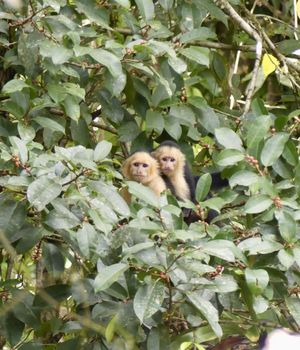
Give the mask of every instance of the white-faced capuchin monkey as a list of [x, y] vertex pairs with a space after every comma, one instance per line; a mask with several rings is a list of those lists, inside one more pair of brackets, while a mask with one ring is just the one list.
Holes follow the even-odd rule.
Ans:
[[[122, 172], [125, 178], [138, 182], [148, 187], [158, 196], [166, 189], [166, 185], [160, 174], [159, 170], [159, 166], [156, 160], [148, 153], [143, 151], [133, 153], [129, 158], [127, 158], [124, 162], [122, 166]], [[124, 192], [125, 201], [130, 202], [130, 196], [127, 191], [127, 196]]]
[[[196, 184], [199, 179], [199, 176], [194, 176], [191, 171], [186, 161], [185, 155], [182, 152], [178, 144], [169, 140], [163, 142], [151, 153], [158, 161], [163, 178], [167, 186], [178, 199], [184, 200], [188, 199], [195, 203], [196, 203], [195, 193], [196, 189]], [[211, 191], [218, 190], [227, 186], [228, 186], [228, 179], [221, 179], [220, 172], [212, 174], [212, 180]], [[185, 220], [188, 224], [195, 221], [199, 220], [199, 218], [195, 213], [190, 210], [184, 210], [184, 214]], [[209, 209], [206, 221], [209, 222], [218, 215], [216, 211]], [[207, 198], [210, 198], [212, 194], [210, 193]]]
[[176, 197], [181, 200], [190, 200], [195, 202], [195, 180], [187, 163], [185, 156], [180, 149], [180, 148], [175, 142], [171, 141], [164, 141], [151, 153], [158, 162], [162, 176], [167, 186]]

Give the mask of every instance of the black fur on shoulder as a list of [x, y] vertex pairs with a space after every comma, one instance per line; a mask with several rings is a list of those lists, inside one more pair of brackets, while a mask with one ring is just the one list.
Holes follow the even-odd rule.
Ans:
[[[184, 172], [184, 176], [189, 188], [191, 196], [191, 201], [195, 203], [196, 203], [195, 195], [196, 185], [195, 178], [191, 171], [187, 161], [185, 161]], [[182, 153], [183, 153], [179, 145], [175, 142], [170, 140], [166, 140], [161, 143], [156, 149], [158, 149], [165, 146], [169, 147], [173, 147], [177, 149]], [[167, 176], [163, 176], [163, 178], [168, 188], [170, 188], [171, 192], [175, 194], [174, 188]]]

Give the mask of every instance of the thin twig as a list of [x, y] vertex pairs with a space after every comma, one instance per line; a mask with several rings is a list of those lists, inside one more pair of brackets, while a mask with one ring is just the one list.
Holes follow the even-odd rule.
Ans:
[[32, 20], [33, 18], [34, 17], [39, 13], [45, 10], [51, 6], [47, 6], [33, 13], [28, 17], [20, 21], [16, 21], [15, 23], [10, 23], [9, 26], [12, 27], [17, 27], [22, 26], [26, 24]]
[[221, 43], [208, 41], [202, 40], [196, 40], [188, 43], [191, 44], [195, 44], [202, 47], [212, 48], [226, 50], [232, 50], [247, 52], [254, 52], [257, 50], [256, 49], [255, 45], [232, 45]]
[[298, 22], [297, 5], [297, 1], [295, 0], [293, 0], [294, 17], [294, 35], [296, 40], [298, 40], [297, 29], [298, 31]]
[[92, 126], [109, 132], [113, 134], [117, 135], [118, 133], [116, 129], [110, 126], [101, 124], [93, 121], [91, 124]]
[[251, 101], [254, 93], [255, 85], [257, 78], [262, 55], [262, 40], [259, 34], [242, 18], [228, 2], [227, 0], [218, 0], [216, 3], [223, 11], [231, 17], [233, 21], [237, 23], [246, 33], [255, 39], [256, 43], [256, 57], [252, 73], [251, 81], [250, 82], [248, 88], [243, 115], [245, 115], [250, 109]]

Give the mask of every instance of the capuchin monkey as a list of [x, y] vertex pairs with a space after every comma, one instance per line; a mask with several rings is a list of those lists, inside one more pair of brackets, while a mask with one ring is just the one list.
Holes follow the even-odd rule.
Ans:
[[[133, 153], [129, 158], [127, 158], [124, 162], [122, 166], [122, 172], [125, 178], [138, 182], [148, 187], [158, 196], [166, 189], [166, 185], [159, 172], [159, 167], [157, 162], [149, 153], [142, 151]], [[127, 190], [127, 195], [125, 192], [124, 194], [125, 199], [129, 204], [130, 200], [130, 195]]]
[[151, 154], [158, 162], [161, 173], [166, 185], [177, 198], [181, 200], [190, 200], [195, 203], [195, 180], [187, 163], [185, 155], [182, 152], [178, 144], [172, 141], [163, 141]]
[[[195, 192], [196, 190], [196, 184], [199, 179], [199, 176], [194, 176], [191, 171], [186, 161], [186, 157], [181, 150], [178, 144], [169, 140], [163, 142], [151, 153], [156, 160], [158, 161], [161, 173], [166, 185], [177, 198], [181, 200], [190, 200], [196, 204]], [[221, 179], [220, 173], [212, 173], [212, 182], [211, 191], [218, 190], [224, 187], [228, 186], [228, 179]], [[199, 217], [195, 213], [190, 210], [184, 210], [185, 221], [189, 224], [195, 221], [199, 220]], [[206, 220], [208, 223], [219, 214], [213, 210], [209, 210], [208, 215]], [[209, 198], [213, 195], [209, 194], [207, 198]]]

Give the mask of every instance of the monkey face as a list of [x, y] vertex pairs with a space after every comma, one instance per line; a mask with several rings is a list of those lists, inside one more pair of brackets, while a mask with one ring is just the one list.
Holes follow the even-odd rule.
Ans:
[[160, 170], [163, 174], [169, 177], [175, 175], [175, 174], [180, 167], [184, 167], [185, 162], [185, 158], [182, 152], [177, 148], [169, 146], [162, 146], [156, 149], [152, 154], [157, 160], [159, 164]]
[[144, 179], [148, 177], [149, 170], [150, 164], [146, 162], [141, 162], [135, 161], [131, 163], [130, 168], [132, 179], [138, 182], [139, 182], [143, 183]]
[[177, 165], [177, 160], [174, 156], [170, 156], [162, 155], [164, 156], [160, 157], [159, 162], [161, 171], [164, 175], [168, 175], [173, 173], [176, 169]]
[[153, 176], [158, 175], [158, 166], [157, 162], [151, 155], [146, 152], [136, 152], [125, 161], [123, 165], [122, 170], [124, 175], [127, 179], [136, 181], [145, 184], [152, 180]]

